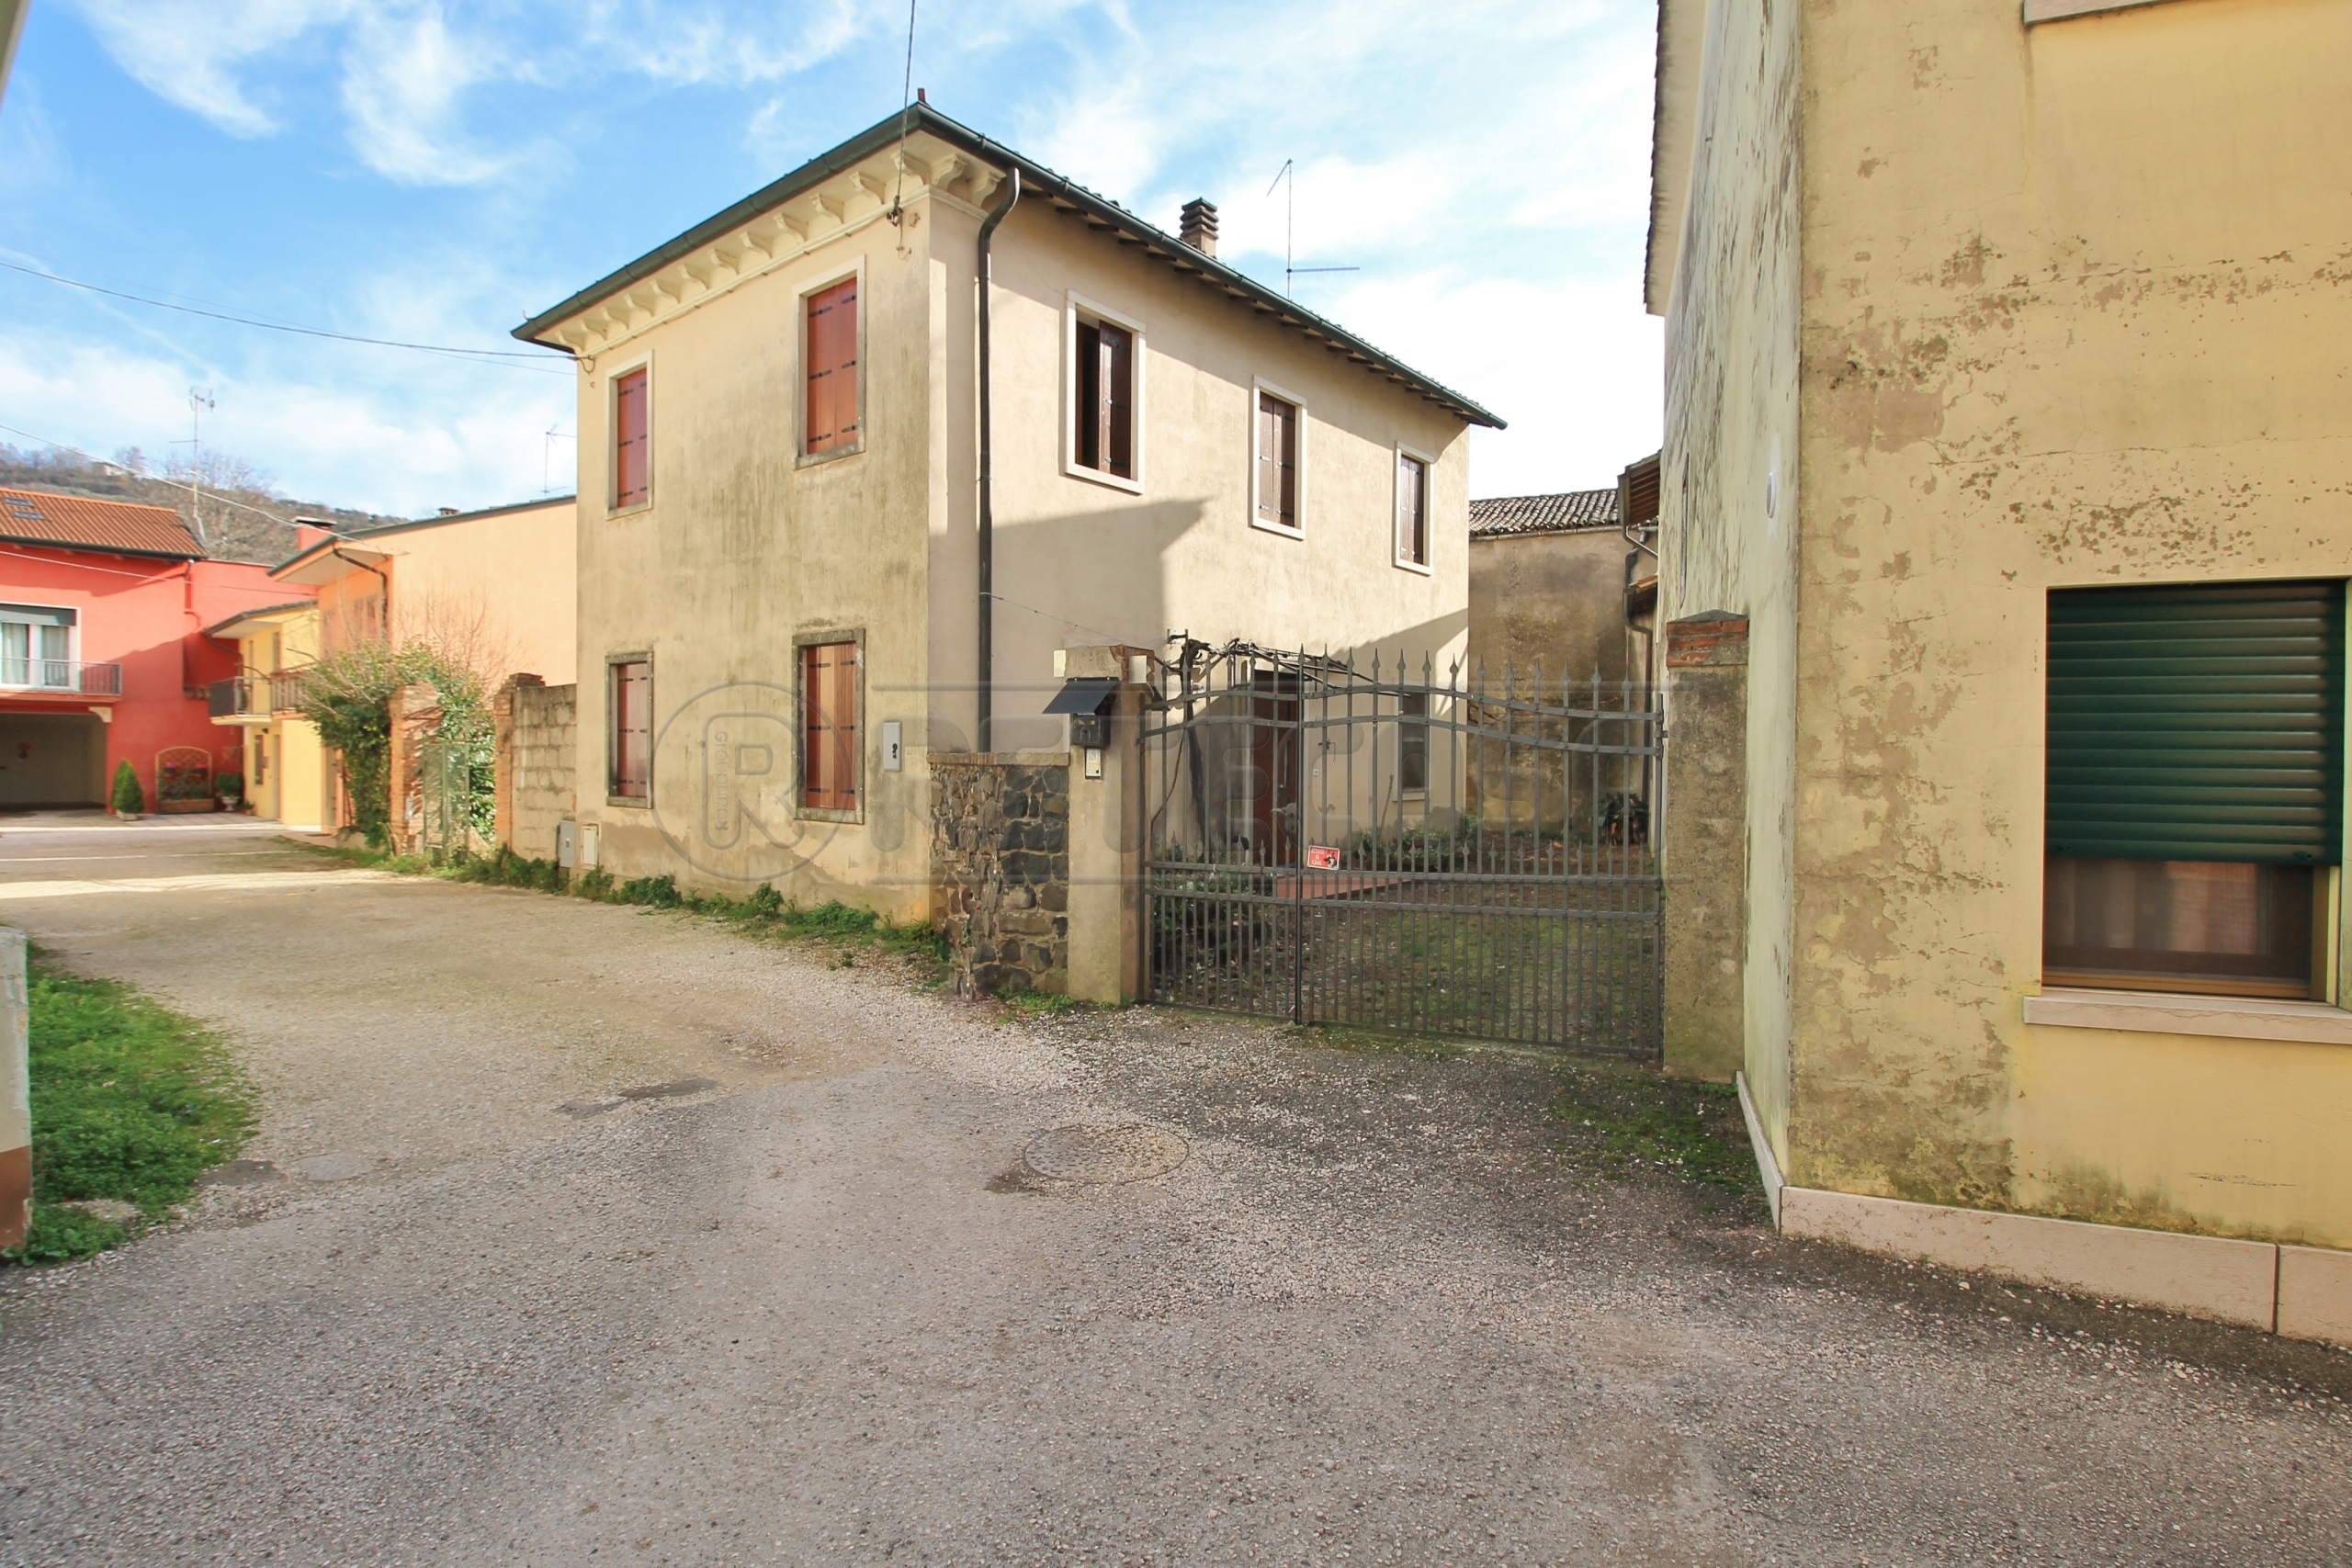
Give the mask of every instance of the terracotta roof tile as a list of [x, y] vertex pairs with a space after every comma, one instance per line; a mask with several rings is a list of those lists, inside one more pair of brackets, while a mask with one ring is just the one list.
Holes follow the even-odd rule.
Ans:
[[1474, 538], [1610, 528], [1617, 526], [1618, 491], [1612, 489], [1470, 501], [1469, 504], [1470, 534]]
[[0, 487], [0, 540], [28, 544], [62, 546], [112, 552], [181, 558], [201, 558], [206, 555], [173, 508]]

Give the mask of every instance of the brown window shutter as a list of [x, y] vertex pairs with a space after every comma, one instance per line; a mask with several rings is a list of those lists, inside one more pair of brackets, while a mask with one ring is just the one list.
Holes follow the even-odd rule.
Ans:
[[1418, 565], [1429, 564], [1427, 513], [1427, 465], [1419, 458], [1400, 455], [1398, 484], [1397, 550], [1400, 559]]
[[854, 278], [808, 297], [805, 333], [807, 362], [806, 450], [811, 455], [857, 445], [860, 436], [857, 345], [857, 285]]
[[623, 798], [646, 799], [650, 794], [651, 724], [650, 719], [650, 663], [639, 660], [611, 665], [611, 738], [612, 776], [609, 794]]
[[1135, 477], [1134, 450], [1134, 337], [1130, 332], [1106, 324], [1100, 328], [1102, 405], [1101, 467], [1105, 471], [1128, 479]]
[[640, 368], [623, 375], [616, 380], [615, 412], [616, 419], [615, 506], [624, 508], [643, 503], [649, 498], [649, 434], [647, 413], [647, 370]]
[[804, 805], [818, 809], [852, 810], [856, 807], [858, 719], [856, 709], [856, 647], [853, 642], [811, 646], [803, 649], [804, 752]]
[[1297, 490], [1297, 438], [1298, 411], [1296, 406], [1269, 393], [1260, 392], [1258, 426], [1259, 487], [1257, 514], [1261, 521], [1289, 528], [1298, 527]]

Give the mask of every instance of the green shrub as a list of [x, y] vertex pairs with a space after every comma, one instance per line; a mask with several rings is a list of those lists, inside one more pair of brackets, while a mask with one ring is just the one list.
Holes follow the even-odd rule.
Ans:
[[665, 874], [658, 876], [631, 879], [620, 886], [616, 897], [617, 902], [667, 908], [679, 907], [684, 901], [672, 874]]
[[113, 779], [109, 799], [112, 808], [122, 815], [136, 815], [145, 811], [145, 798], [141, 782], [130, 761], [125, 760], [119, 761]]
[[252, 1126], [251, 1100], [220, 1041], [189, 1021], [113, 982], [79, 980], [36, 971], [30, 977], [28, 999], [34, 1222], [25, 1245], [4, 1255], [14, 1262], [51, 1262], [88, 1255], [125, 1240], [133, 1230], [55, 1206], [69, 1200], [107, 1199], [133, 1202], [153, 1219], [187, 1197], [200, 1171], [234, 1156]]
[[221, 800], [233, 804], [241, 802], [243, 797], [243, 778], [242, 773], [234, 771], [224, 771], [215, 774], [214, 783], [216, 793]]
[[600, 901], [610, 901], [613, 896], [616, 885], [611, 874], [601, 867], [593, 867], [573, 880], [573, 890], [582, 897]]

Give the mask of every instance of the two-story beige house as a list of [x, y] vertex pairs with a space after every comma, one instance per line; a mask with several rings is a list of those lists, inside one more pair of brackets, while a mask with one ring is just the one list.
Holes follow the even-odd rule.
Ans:
[[1499, 423], [1476, 405], [1217, 260], [1214, 209], [1188, 207], [1180, 238], [921, 105], [854, 138], [522, 325], [516, 336], [573, 355], [580, 372], [578, 819], [582, 856], [624, 877], [668, 873], [713, 886], [770, 881], [793, 897], [840, 896], [912, 916], [931, 898], [929, 754], [1060, 749], [1065, 720], [1046, 714], [1059, 649], [1082, 644], [1158, 649], [1176, 631], [1202, 638], [1459, 659], [1467, 630], [1467, 428]]
[[1659, 591], [1669, 690], [1667, 819], [1668, 1060], [1692, 1072], [1741, 1072], [1785, 1227], [2298, 1333], [2352, 1339], [2352, 1011], [2346, 1010], [2344, 582], [2352, 570], [2352, 423], [2343, 346], [2352, 341], [2352, 139], [2331, 133], [2352, 68], [2352, 10], [2314, 0], [1928, 0], [1899, 6], [1665, 0], [1647, 301], [1668, 322]]

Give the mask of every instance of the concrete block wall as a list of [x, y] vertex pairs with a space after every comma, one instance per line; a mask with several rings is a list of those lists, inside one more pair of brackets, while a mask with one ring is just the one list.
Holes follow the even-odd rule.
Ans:
[[1048, 761], [1007, 754], [932, 752], [929, 761], [933, 778], [933, 864], [958, 994], [997, 994], [1030, 989], [1065, 994], [1069, 989], [1069, 773], [1066, 753]]
[[496, 752], [496, 836], [514, 852], [527, 858], [546, 860], [555, 858], [557, 824], [574, 817], [576, 809], [576, 685], [547, 686], [535, 674], [513, 676], [492, 701]]

